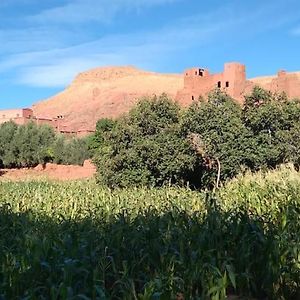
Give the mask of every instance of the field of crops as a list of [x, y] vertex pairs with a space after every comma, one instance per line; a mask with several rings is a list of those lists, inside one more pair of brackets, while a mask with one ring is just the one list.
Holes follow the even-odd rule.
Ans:
[[287, 166], [277, 171], [240, 176], [227, 184], [217, 194], [201, 193], [181, 188], [111, 190], [98, 186], [92, 181], [62, 183], [46, 181], [0, 182], [0, 299], [218, 299], [236, 295], [258, 299], [300, 299], [300, 174]]

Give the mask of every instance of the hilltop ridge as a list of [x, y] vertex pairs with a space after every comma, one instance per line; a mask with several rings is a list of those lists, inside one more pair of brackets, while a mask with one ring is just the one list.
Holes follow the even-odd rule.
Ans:
[[112, 67], [96, 68], [79, 74], [65, 90], [51, 98], [39, 102], [33, 105], [34, 114], [38, 116], [51, 117], [58, 115], [63, 115], [65, 123], [76, 130], [81, 129], [94, 129], [97, 119], [104, 117], [117, 117], [129, 110], [140, 97], [155, 94], [159, 95], [164, 92], [170, 96], [175, 97], [178, 90], [183, 87], [183, 77], [179, 74], [162, 74], [141, 70], [131, 66], [124, 67]]

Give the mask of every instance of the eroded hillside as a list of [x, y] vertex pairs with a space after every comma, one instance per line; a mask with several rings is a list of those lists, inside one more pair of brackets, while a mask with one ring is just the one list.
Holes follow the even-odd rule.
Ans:
[[102, 117], [116, 117], [128, 111], [138, 99], [143, 96], [156, 94], [158, 95], [164, 92], [174, 98], [179, 89], [183, 87], [183, 79], [181, 75], [171, 74], [161, 74], [143, 71], [133, 67], [107, 67], [105, 68], [98, 68], [79, 74], [71, 84], [64, 91], [53, 97], [44, 101], [39, 102], [32, 107], [36, 116], [50, 117], [51, 118], [60, 115], [64, 115], [64, 123], [69, 127], [76, 130], [81, 129], [93, 129], [97, 120]]

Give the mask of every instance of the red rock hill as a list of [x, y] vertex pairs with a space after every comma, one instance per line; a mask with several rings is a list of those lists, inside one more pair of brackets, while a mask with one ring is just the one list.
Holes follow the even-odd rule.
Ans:
[[104, 68], [98, 68], [79, 74], [71, 84], [64, 91], [49, 99], [40, 102], [33, 105], [34, 115], [52, 118], [60, 115], [64, 116], [63, 123], [74, 130], [85, 129], [94, 129], [97, 120], [103, 117], [116, 117], [128, 111], [140, 97], [154, 94], [159, 95], [164, 92], [174, 98], [178, 90], [183, 87], [183, 79], [182, 75], [172, 74], [161, 74], [143, 71], [133, 67], [106, 67]]

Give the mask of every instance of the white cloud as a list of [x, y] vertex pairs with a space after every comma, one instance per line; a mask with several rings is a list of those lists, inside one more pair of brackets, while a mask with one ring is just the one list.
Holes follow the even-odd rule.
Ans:
[[144, 8], [171, 3], [179, 0], [74, 0], [66, 2], [66, 4], [42, 11], [42, 12], [34, 16], [30, 16], [29, 20], [45, 23], [45, 22], [56, 23], [75, 23], [91, 21], [102, 22], [106, 23], [111, 21], [116, 14], [121, 13], [134, 11], [138, 11]]
[[73, 40], [76, 40], [76, 33], [62, 29], [58, 30], [54, 28], [49, 28], [42, 26], [44, 27], [28, 27], [24, 29], [14, 29], [6, 30], [4, 29], [0, 30], [0, 55], [3, 54], [9, 53], [9, 54], [32, 51], [52, 49], [63, 47], [68, 43], [72, 43]]
[[[253, 11], [246, 11], [232, 5], [222, 6], [212, 12], [203, 12], [175, 22], [154, 32], [138, 30], [129, 34], [115, 34], [89, 41], [92, 37], [88, 37], [85, 32], [74, 32], [70, 29], [63, 29], [55, 23], [65, 23], [109, 20], [117, 16], [117, 14], [126, 11], [137, 11], [148, 6], [158, 5], [181, 0], [73, 0], [62, 6], [44, 11], [30, 19], [30, 28], [0, 31], [0, 42], [3, 46], [0, 52], [8, 52], [9, 48], [16, 49], [0, 63], [0, 72], [6, 72], [12, 69], [16, 74], [17, 83], [33, 86], [54, 87], [61, 87], [69, 83], [77, 73], [96, 66], [133, 64], [146, 69], [153, 69], [162, 64], [173, 55], [179, 57], [180, 52], [193, 47], [199, 49], [199, 59], [201, 55], [201, 47], [213, 42], [216, 47], [223, 42], [236, 41], [250, 34], [270, 29], [282, 25], [291, 15], [280, 15], [280, 9], [276, 8], [277, 14], [273, 13], [274, 6], [262, 6]], [[276, 22], [272, 22], [275, 17]]]
[[115, 35], [106, 37], [87, 43], [80, 44], [76, 46], [62, 48], [48, 51], [30, 52], [11, 56], [6, 62], [0, 64], [0, 73], [11, 68], [16, 68], [19, 70], [17, 79], [19, 83], [34, 86], [63, 86], [69, 83], [77, 73], [97, 66], [133, 64], [146, 69], [153, 69], [167, 58], [171, 54], [196, 44], [205, 44], [211, 39], [222, 32], [224, 28], [224, 23], [215, 23], [212, 25], [199, 26], [197, 23], [189, 22], [181, 25], [180, 28], [168, 27], [155, 32], [142, 32], [124, 35]]

